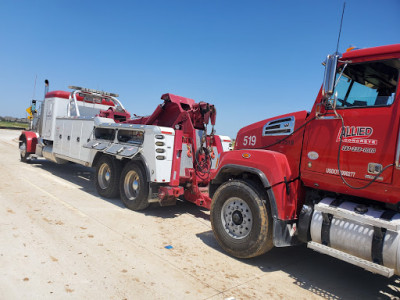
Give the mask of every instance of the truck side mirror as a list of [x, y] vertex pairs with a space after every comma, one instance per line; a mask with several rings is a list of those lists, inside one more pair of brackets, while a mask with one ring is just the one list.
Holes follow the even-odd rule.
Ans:
[[325, 64], [325, 68], [324, 79], [323, 84], [322, 95], [325, 101], [326, 100], [328, 99], [333, 95], [335, 86], [336, 69], [339, 56], [335, 54], [331, 54], [333, 55], [328, 55]]

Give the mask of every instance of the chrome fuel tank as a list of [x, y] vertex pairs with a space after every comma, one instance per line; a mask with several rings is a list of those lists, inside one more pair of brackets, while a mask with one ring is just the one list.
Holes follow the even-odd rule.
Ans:
[[400, 274], [400, 213], [387, 213], [387, 211], [351, 202], [337, 202], [337, 200], [332, 198], [325, 198], [315, 206], [310, 227], [311, 238], [313, 242], [321, 244], [365, 260], [371, 262], [393, 269], [395, 274]]

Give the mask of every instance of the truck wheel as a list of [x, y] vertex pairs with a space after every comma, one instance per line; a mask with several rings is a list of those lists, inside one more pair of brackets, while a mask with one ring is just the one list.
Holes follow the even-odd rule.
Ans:
[[29, 160], [29, 153], [27, 151], [27, 147], [26, 138], [24, 137], [23, 136], [20, 142], [19, 148], [20, 152], [20, 160], [23, 162], [28, 162]]
[[267, 205], [263, 203], [260, 191], [248, 183], [240, 180], [234, 180], [222, 184], [217, 190], [214, 195], [211, 206], [211, 223], [214, 234], [217, 241], [223, 249], [231, 255], [240, 258], [249, 258], [263, 254], [273, 247], [272, 238], [272, 231], [271, 214]]
[[119, 182], [121, 171], [121, 163], [118, 161], [108, 156], [104, 155], [98, 160], [96, 165], [95, 176], [95, 183], [96, 189], [99, 195], [106, 198], [114, 198], [118, 196], [119, 192]]
[[121, 199], [126, 207], [134, 211], [146, 209], [149, 205], [148, 199], [149, 189], [145, 175], [143, 170], [136, 162], [132, 161], [125, 166], [122, 172], [120, 183], [120, 191]]

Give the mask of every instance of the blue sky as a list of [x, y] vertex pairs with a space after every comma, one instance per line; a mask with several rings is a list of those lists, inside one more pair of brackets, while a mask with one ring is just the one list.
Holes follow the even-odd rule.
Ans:
[[[205, 1], [150, 1], [12, 1], [0, 0], [0, 78], [1, 100], [0, 115], [23, 117], [32, 97], [43, 99], [44, 79], [50, 79], [50, 90], [66, 90], [70, 84], [118, 93], [127, 110], [138, 115], [148, 115], [161, 103], [160, 96], [167, 92], [215, 104], [217, 109], [217, 133], [234, 137], [241, 127], [263, 119], [298, 110], [310, 110], [320, 87], [324, 71], [321, 63], [328, 53], [335, 52], [343, 1]], [[343, 51], [352, 44], [361, 48], [400, 43], [400, 0], [373, 1], [369, 0], [351, 0], [347, 2], [339, 51]], [[33, 86], [37, 75], [36, 92]]]

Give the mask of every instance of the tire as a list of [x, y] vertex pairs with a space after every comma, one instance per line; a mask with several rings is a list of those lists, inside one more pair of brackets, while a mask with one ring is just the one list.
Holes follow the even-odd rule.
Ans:
[[125, 165], [121, 175], [120, 185], [119, 186], [121, 199], [127, 208], [135, 211], [142, 210], [149, 206], [148, 197], [149, 191], [149, 187], [146, 178], [145, 173], [141, 166], [135, 161], [132, 161]]
[[262, 192], [245, 181], [237, 180], [232, 180], [221, 185], [215, 193], [212, 201], [210, 214], [212, 229], [215, 237], [220, 246], [229, 254], [238, 258], [251, 258], [263, 254], [268, 251], [273, 247], [271, 214], [269, 208], [269, 204], [263, 204]]
[[30, 161], [29, 158], [29, 153], [27, 151], [27, 144], [25, 136], [24, 138], [23, 136], [20, 142], [19, 148], [20, 152], [20, 158], [21, 162], [25, 162], [25, 163]]
[[106, 198], [113, 198], [118, 197], [119, 193], [119, 183], [121, 172], [121, 162], [116, 160], [109, 156], [104, 155], [101, 156], [96, 164], [95, 177], [95, 183], [96, 189], [99, 195]]

